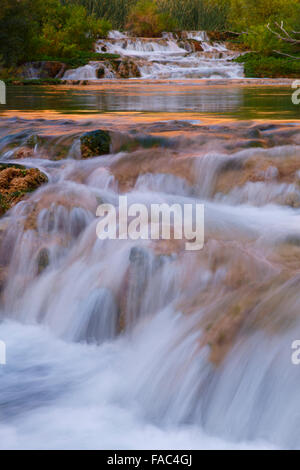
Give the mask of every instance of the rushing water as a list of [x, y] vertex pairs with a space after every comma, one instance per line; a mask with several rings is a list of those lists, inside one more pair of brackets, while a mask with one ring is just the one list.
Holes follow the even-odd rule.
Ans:
[[[291, 343], [300, 337], [299, 317], [300, 163], [299, 127], [295, 109], [283, 114], [284, 106], [268, 97], [275, 95], [287, 100], [288, 92], [283, 90], [224, 89], [212, 97], [210, 89], [201, 93], [178, 88], [170, 90], [169, 116], [157, 95], [152, 104], [147, 89], [137, 86], [126, 101], [126, 87], [118, 92], [35, 88], [13, 88], [9, 91], [7, 108], [0, 121], [0, 160], [38, 167], [48, 176], [49, 182], [14, 207], [0, 222], [0, 260], [2, 277], [0, 338], [7, 345], [7, 365], [0, 367], [0, 448], [181, 448], [300, 448], [298, 391], [300, 386], [300, 369], [291, 364]], [[129, 202], [149, 204], [156, 202], [178, 203], [201, 202], [205, 204], [205, 248], [198, 252], [185, 252], [180, 243], [119, 240], [100, 241], [96, 235], [96, 208], [101, 201], [117, 204], [119, 194], [127, 194]], [[81, 159], [79, 137], [85, 130], [106, 128], [112, 132], [111, 154], [86, 160]], [[273, 123], [222, 119], [239, 112], [246, 100], [245, 113], [254, 109], [262, 96], [256, 118], [266, 115], [277, 116]], [[33, 135], [39, 135], [35, 146], [25, 159], [19, 152]], [[154, 116], [145, 112], [135, 116], [123, 112], [134, 110], [162, 112]], [[196, 114], [195, 96], [205, 105]], [[71, 115], [80, 110], [91, 113], [88, 117]], [[39, 116], [29, 116], [30, 111], [39, 111]], [[282, 117], [295, 120], [281, 124]]]
[[[104, 53], [117, 54], [123, 59], [131, 60], [135, 63], [141, 77], [147, 79], [172, 79], [193, 78], [218, 79], [223, 78], [230, 79], [243, 77], [243, 66], [231, 60], [240, 55], [228, 49], [225, 43], [210, 41], [205, 32], [184, 32], [180, 34], [165, 33], [162, 38], [141, 38], [131, 37], [126, 33], [121, 33], [117, 31], [112, 31], [107, 39], [99, 40], [95, 48], [96, 52]], [[67, 70], [63, 78], [67, 80], [97, 80], [97, 71], [102, 64], [95, 61], [84, 66], [71, 70]], [[106, 78], [116, 78], [116, 72], [106, 60], [102, 75]]]

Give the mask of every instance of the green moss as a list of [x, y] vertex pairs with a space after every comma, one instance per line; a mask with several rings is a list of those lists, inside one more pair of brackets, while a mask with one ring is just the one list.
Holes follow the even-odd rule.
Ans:
[[248, 78], [298, 78], [300, 75], [300, 60], [295, 60], [288, 58], [277, 56], [265, 56], [261, 54], [251, 52], [237, 58], [235, 62], [244, 63], [245, 75]]
[[[48, 181], [47, 176], [42, 173], [37, 169], [24, 168], [24, 166], [16, 164], [0, 164], [0, 173], [2, 177], [0, 188], [0, 217], [4, 214], [15, 204], [24, 198], [27, 194], [32, 192], [40, 186]], [[17, 171], [13, 174], [5, 171], [11, 168], [13, 168]], [[20, 183], [19, 189], [16, 188], [16, 184]], [[12, 179], [15, 183], [11, 186]], [[4, 177], [2, 172], [6, 172]], [[23, 180], [26, 176], [27, 180]]]
[[111, 136], [110, 138], [109, 132], [102, 130], [96, 130], [94, 131], [88, 132], [82, 135], [80, 139], [81, 143], [81, 152], [82, 158], [88, 158], [100, 155], [109, 154], [110, 150]]

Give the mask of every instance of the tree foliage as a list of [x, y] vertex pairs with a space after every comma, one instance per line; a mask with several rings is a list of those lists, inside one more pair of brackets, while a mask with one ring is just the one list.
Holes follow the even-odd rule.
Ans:
[[[287, 32], [296, 38], [300, 38], [300, 0], [1, 0], [0, 19], [0, 59], [7, 67], [42, 56], [67, 58], [74, 57], [83, 52], [92, 51], [94, 41], [99, 37], [105, 37], [111, 27], [123, 30], [129, 27], [135, 35], [158, 36], [165, 30], [228, 30], [242, 32], [240, 39], [249, 49], [270, 56], [276, 51], [286, 54], [299, 54], [299, 46], [284, 40], [274, 33], [278, 32], [282, 21]], [[266, 28], [269, 23], [270, 29]]]
[[132, 8], [129, 13], [126, 27], [134, 34], [138, 36], [151, 37], [155, 37], [160, 36], [163, 31], [172, 31], [176, 26], [175, 22], [167, 12], [163, 12], [160, 10], [158, 2], [155, 0], [139, 0]]
[[97, 37], [105, 36], [111, 27], [108, 21], [98, 18], [94, 15], [89, 15], [84, 6], [71, 2], [64, 4], [57, 0], [0, 0], [4, 2], [4, 9], [1, 5], [0, 24], [0, 54], [5, 65], [9, 66], [33, 59], [37, 56], [43, 55], [61, 57], [70, 57], [81, 51], [92, 50], [93, 44]]

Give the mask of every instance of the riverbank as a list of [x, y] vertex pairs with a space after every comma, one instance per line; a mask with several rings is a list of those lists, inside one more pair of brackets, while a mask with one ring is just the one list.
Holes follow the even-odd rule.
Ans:
[[186, 79], [182, 80], [178, 79], [134, 79], [130, 80], [126, 79], [111, 79], [91, 80], [71, 80], [49, 79], [14, 80], [4, 80], [8, 85], [23, 86], [62, 86], [63, 88], [74, 87], [78, 89], [87, 86], [91, 89], [100, 90], [112, 86], [118, 87], [119, 85], [133, 87], [137, 85], [169, 85], [196, 86], [201, 87], [208, 86], [212, 87], [223, 86], [229, 87], [234, 86], [241, 86], [254, 87], [265, 86], [269, 87], [284, 86], [290, 87], [295, 80], [294, 78], [238, 78], [234, 79], [216, 79], [212, 80], [208, 79]]

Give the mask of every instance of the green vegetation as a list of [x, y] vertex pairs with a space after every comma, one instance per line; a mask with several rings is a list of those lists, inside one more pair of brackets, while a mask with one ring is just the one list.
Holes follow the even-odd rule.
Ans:
[[90, 60], [112, 60], [119, 57], [108, 54], [97, 55], [93, 50], [93, 45], [97, 38], [105, 37], [111, 28], [123, 30], [129, 28], [136, 36], [160, 36], [164, 30], [183, 30], [230, 31], [238, 33], [238, 37], [234, 41], [234, 48], [254, 52], [238, 60], [245, 61], [246, 76], [268, 77], [275, 76], [298, 76], [300, 56], [300, 0], [74, 0], [1, 0], [0, 21], [0, 63], [2, 80], [13, 76], [19, 66], [25, 62], [46, 60], [62, 62], [73, 68], [84, 65]]
[[1, 0], [0, 21], [0, 53], [3, 65], [7, 67], [14, 66], [27, 61], [36, 60], [37, 57], [46, 56], [74, 59], [84, 52], [92, 52], [94, 43], [97, 38], [106, 36], [111, 27], [110, 23], [106, 20], [98, 18], [94, 15], [89, 15], [85, 7], [74, 2], [63, 4], [58, 0]]
[[243, 56], [238, 57], [235, 61], [240, 63], [244, 63], [245, 71], [245, 76], [251, 78], [299, 78], [300, 74], [300, 60], [290, 60], [292, 59], [276, 56], [267, 56], [257, 53], [248, 53]]
[[162, 31], [173, 31], [176, 27], [176, 22], [171, 17], [169, 13], [160, 11], [159, 7], [157, 2], [150, 0], [139, 0], [130, 10], [126, 27], [130, 31], [137, 36], [152, 37], [161, 36]]
[[239, 40], [245, 47], [253, 52], [244, 56], [239, 58], [237, 61], [245, 63], [245, 75], [248, 77], [266, 77], [270, 78], [285, 77], [299, 77], [300, 67], [300, 36], [298, 31], [300, 30], [300, 0], [271, 0], [267, 2], [264, 0], [231, 0], [231, 6], [228, 20], [231, 28], [242, 33]]
[[160, 9], [164, 12], [170, 14], [171, 17], [176, 20], [178, 29], [183, 30], [204, 30], [208, 31], [219, 30], [225, 30], [228, 26], [227, 20], [230, 7], [230, 0], [157, 0]]

